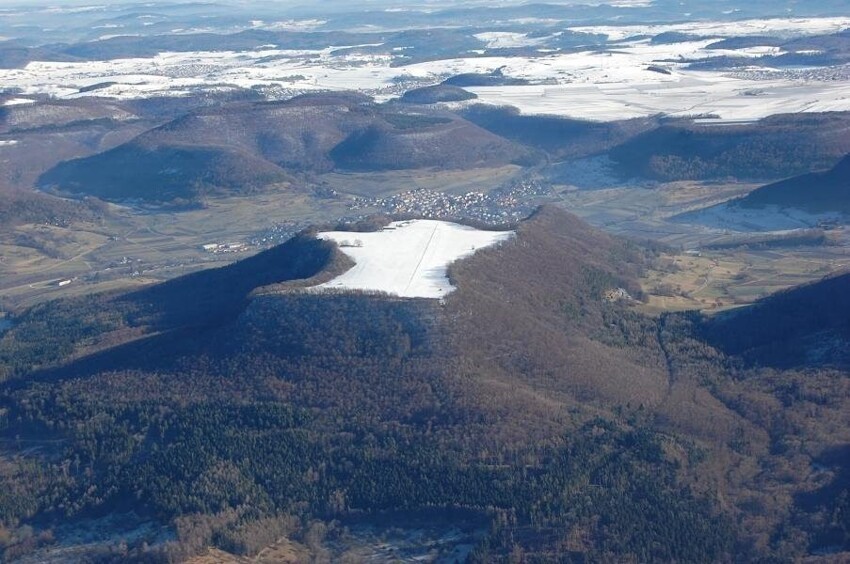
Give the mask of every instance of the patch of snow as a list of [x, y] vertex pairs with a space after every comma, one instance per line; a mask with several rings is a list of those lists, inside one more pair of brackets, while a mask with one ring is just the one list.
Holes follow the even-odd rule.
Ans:
[[[601, 121], [610, 121], [661, 114], [683, 117], [717, 116], [719, 121], [747, 122], [782, 113], [841, 111], [850, 110], [850, 84], [822, 81], [796, 81], [780, 78], [771, 81], [738, 79], [709, 72], [691, 72], [672, 75], [673, 80], [661, 81], [642, 80], [638, 81], [576, 83], [552, 85], [528, 85], [497, 87], [471, 87], [466, 89], [478, 95], [478, 103], [515, 106], [524, 114], [547, 114]], [[764, 92], [756, 98], [746, 93], [754, 91]], [[666, 76], [641, 70], [646, 75]]]
[[650, 7], [654, 4], [654, 0], [616, 0], [609, 3], [612, 7], [631, 8], [637, 8]]
[[780, 18], [755, 19], [723, 22], [689, 22], [676, 24], [605, 26], [578, 26], [569, 28], [577, 32], [605, 34], [611, 41], [618, 41], [637, 36], [653, 36], [668, 32], [691, 33], [696, 35], [718, 37], [731, 37], [769, 35], [789, 37], [835, 33], [850, 27], [850, 17]]
[[787, 53], [778, 47], [772, 46], [754, 46], [736, 49], [712, 49], [708, 52], [713, 56], [723, 56], [749, 58], [756, 58], [766, 56], [779, 56]]
[[473, 36], [484, 42], [488, 48], [492, 49], [505, 48], [514, 48], [532, 46], [537, 45], [544, 42], [545, 38], [529, 38], [527, 34], [523, 33], [509, 32], [497, 32], [485, 32], [476, 34]]
[[252, 21], [253, 27], [269, 30], [280, 31], [309, 31], [314, 30], [326, 24], [327, 20], [313, 19], [305, 20], [290, 20], [271, 22], [267, 23], [260, 20]]
[[527, 17], [517, 18], [509, 20], [511, 24], [512, 23], [523, 25], [536, 25], [540, 24], [547, 25], [553, 25], [558, 23], [562, 20], [559, 19], [551, 18]]
[[43, 13], [60, 14], [73, 14], [97, 11], [102, 11], [109, 6], [103, 5], [91, 5], [89, 6], [70, 7], [50, 6], [39, 11]]
[[3, 103], [3, 106], [8, 106], [23, 105], [34, 104], [35, 100], [31, 99], [21, 98], [13, 98]]
[[401, 297], [442, 298], [454, 290], [447, 277], [447, 268], [452, 262], [471, 255], [479, 249], [489, 247], [512, 237], [514, 232], [485, 231], [449, 222], [432, 220], [397, 221], [377, 232], [324, 232], [317, 234], [320, 239], [335, 241], [343, 252], [355, 262], [355, 266], [336, 278], [316, 287], [322, 289], [370, 291], [384, 292]]

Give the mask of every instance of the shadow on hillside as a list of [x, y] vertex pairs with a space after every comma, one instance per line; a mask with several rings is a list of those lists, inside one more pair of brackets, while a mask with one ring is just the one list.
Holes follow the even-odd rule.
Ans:
[[202, 328], [212, 325], [219, 325], [236, 317], [247, 306], [249, 294], [256, 289], [278, 283], [309, 279], [323, 270], [332, 259], [334, 248], [332, 244], [304, 235], [299, 235], [284, 244], [224, 267], [201, 271], [178, 278], [119, 297], [114, 302], [123, 309], [129, 307], [128, 322], [134, 325], [148, 325], [154, 332], [167, 331], [183, 328]]
[[820, 532], [812, 541], [810, 551], [814, 553], [822, 553], [845, 550], [850, 550], [850, 443], [830, 448], [820, 456], [815, 465], [817, 469], [829, 469], [835, 472], [835, 478], [824, 486], [814, 491], [796, 495], [795, 505], [804, 512], [810, 514], [822, 513], [825, 523]]
[[751, 306], [715, 316], [704, 321], [702, 334], [711, 345], [729, 355], [741, 357], [749, 364], [779, 368], [793, 368], [817, 366], [847, 367], [850, 362], [850, 274], [844, 274], [775, 294]]

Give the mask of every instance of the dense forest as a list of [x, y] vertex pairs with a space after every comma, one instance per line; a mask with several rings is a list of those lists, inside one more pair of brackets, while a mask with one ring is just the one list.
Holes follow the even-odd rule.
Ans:
[[831, 168], [850, 151], [850, 138], [846, 133], [849, 114], [840, 112], [813, 115], [776, 115], [751, 124], [703, 125], [690, 122], [672, 122], [632, 138], [611, 150], [610, 155], [626, 174], [663, 181], [686, 180], [721, 180], [729, 178], [760, 181], [778, 179]]
[[339, 252], [305, 233], [281, 246], [223, 269], [206, 271], [134, 292], [51, 302], [20, 314], [0, 342], [0, 545], [8, 562], [61, 543], [61, 524], [132, 510], [173, 530], [166, 540], [139, 539], [87, 554], [91, 562], [180, 561], [214, 546], [235, 554], [252, 554], [285, 536], [321, 553], [315, 530], [332, 530], [339, 521], [397, 512], [468, 512], [490, 524], [469, 558], [475, 562], [688, 562], [799, 558], [820, 550], [850, 550], [850, 474], [846, 452], [850, 439], [850, 380], [838, 364], [816, 369], [750, 364], [712, 337], [713, 321], [692, 313], [650, 317], [634, 312], [630, 302], [604, 299], [610, 289], [621, 288], [640, 300], [637, 276], [656, 259], [653, 251], [602, 233], [560, 210], [544, 208], [517, 227], [517, 238], [454, 265], [449, 275], [458, 289], [442, 302], [373, 295], [304, 293], [299, 288], [347, 267]]

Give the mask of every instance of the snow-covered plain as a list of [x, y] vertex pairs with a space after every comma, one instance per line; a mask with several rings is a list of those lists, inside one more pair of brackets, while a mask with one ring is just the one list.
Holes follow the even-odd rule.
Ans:
[[22, 98], [14, 98], [6, 101], [1, 105], [5, 106], [26, 105], [35, 103], [35, 100]]
[[671, 219], [676, 222], [703, 226], [715, 231], [727, 234], [734, 233], [782, 233], [802, 229], [814, 228], [824, 223], [846, 223], [848, 218], [839, 213], [829, 213], [813, 214], [802, 210], [772, 206], [766, 206], [762, 208], [745, 208], [738, 206], [731, 202], [679, 215]]
[[375, 291], [408, 298], [442, 298], [454, 290], [447, 276], [447, 268], [452, 262], [471, 255], [478, 250], [506, 240], [513, 236], [513, 232], [485, 231], [449, 222], [432, 220], [412, 220], [392, 223], [380, 231], [363, 233], [353, 232], [323, 232], [318, 234], [318, 238], [335, 241], [343, 252], [355, 262], [355, 266], [332, 280], [315, 287], [321, 289], [369, 291]]
[[[14, 87], [24, 96], [46, 94], [61, 98], [101, 96], [123, 99], [190, 95], [200, 90], [259, 87], [274, 98], [315, 90], [358, 90], [383, 101], [401, 94], [398, 79], [431, 85], [459, 73], [487, 73], [499, 68], [508, 76], [527, 79], [530, 85], [470, 88], [484, 103], [516, 106], [526, 114], [548, 114], [603, 121], [660, 114], [679, 116], [716, 116], [716, 120], [749, 121], [780, 113], [850, 110], [850, 81], [835, 78], [850, 75], [850, 67], [835, 68], [833, 76], [823, 79], [815, 73], [795, 73], [763, 67], [749, 69], [747, 61], [763, 56], [782, 54], [776, 47], [758, 45], [736, 50], [709, 49], [718, 38], [762, 34], [811, 35], [850, 27], [850, 18], [790, 18], [729, 22], [699, 22], [661, 26], [614, 26], [573, 29], [605, 33], [619, 41], [614, 48], [566, 53], [541, 48], [535, 56], [489, 57], [483, 49], [462, 57], [399, 66], [395, 49], [372, 44], [362, 51], [337, 46], [308, 51], [281, 50], [272, 45], [248, 51], [186, 52], [163, 52], [153, 57], [82, 62], [33, 62], [22, 69], [0, 69], [0, 83]], [[688, 69], [688, 61], [729, 55], [741, 59], [741, 68], [734, 73]], [[529, 45], [541, 40], [510, 32], [482, 32], [477, 37], [491, 46]], [[626, 39], [665, 31], [685, 31], [703, 39], [670, 44], [653, 44], [646, 38]], [[97, 84], [103, 87], [80, 92]]]
[[483, 32], [475, 35], [476, 38], [484, 42], [488, 48], [511, 48], [538, 45], [542, 43], [542, 38], [530, 38], [527, 34], [512, 32]]
[[687, 33], [700, 36], [725, 37], [757, 36], [762, 35], [794, 36], [836, 33], [850, 26], [850, 17], [811, 17], [809, 18], [773, 18], [742, 20], [725, 22], [704, 22], [700, 21], [672, 24], [648, 25], [594, 26], [576, 26], [569, 29], [578, 32], [606, 34], [610, 40], [621, 40], [639, 35], [652, 36], [667, 32]]
[[599, 121], [611, 121], [660, 114], [685, 117], [714, 116], [714, 121], [747, 122], [782, 113], [841, 111], [850, 110], [850, 83], [792, 81], [780, 78], [773, 81], [752, 81], [736, 79], [708, 72], [681, 73], [677, 81], [641, 81], [614, 83], [543, 85], [528, 85], [505, 87], [483, 87], [469, 88], [484, 103], [515, 106], [524, 114], [547, 114]]

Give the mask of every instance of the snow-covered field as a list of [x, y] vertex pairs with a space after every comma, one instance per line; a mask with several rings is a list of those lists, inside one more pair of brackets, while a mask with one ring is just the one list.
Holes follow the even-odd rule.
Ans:
[[708, 72], [689, 72], [680, 74], [675, 81], [652, 81], [648, 80], [582, 84], [537, 85], [469, 88], [484, 103], [515, 106], [524, 114], [547, 114], [600, 121], [609, 121], [661, 114], [686, 117], [701, 116], [716, 116], [717, 121], [753, 121], [772, 115], [783, 113], [842, 111], [850, 110], [850, 82], [816, 82], [779, 79], [772, 81], [751, 81], [732, 78]]
[[[134, 98], [189, 95], [199, 90], [260, 87], [283, 96], [311, 90], [357, 90], [384, 100], [401, 94], [396, 84], [400, 78], [431, 85], [459, 73], [486, 73], [502, 67], [507, 76], [527, 79], [532, 85], [469, 88], [485, 103], [512, 105], [529, 114], [549, 114], [603, 121], [660, 114], [687, 116], [717, 116], [719, 120], [740, 121], [753, 120], [778, 113], [850, 110], [850, 80], [835, 79], [850, 74], [850, 68], [840, 67], [827, 80], [816, 73], [791, 72], [761, 67], [748, 73], [747, 61], [761, 56], [782, 54], [776, 47], [758, 45], [736, 50], [708, 49], [718, 38], [762, 34], [802, 35], [831, 32], [850, 27], [850, 18], [791, 18], [730, 22], [700, 22], [662, 26], [613, 26], [575, 29], [605, 33], [619, 41], [614, 49], [568, 53], [542, 49], [533, 56], [488, 57], [483, 49], [464, 57], [399, 66], [393, 49], [371, 44], [369, 51], [345, 50], [341, 46], [311, 51], [284, 50], [271, 46], [249, 51], [185, 52], [164, 52], [152, 57], [86, 62], [33, 62], [22, 69], [0, 69], [0, 83], [17, 88], [22, 95], [46, 94], [62, 98], [86, 96]], [[740, 57], [742, 70], [732, 73], [687, 69], [687, 61], [722, 56]], [[518, 33], [484, 31], [477, 36], [492, 47], [528, 45], [541, 41]], [[710, 39], [655, 45], [645, 38], [623, 41], [630, 36], [680, 30]], [[85, 92], [79, 90], [97, 85], [104, 86]], [[25, 102], [23, 97], [6, 103]]]
[[35, 100], [22, 98], [14, 98], [6, 101], [1, 105], [5, 106], [26, 105], [35, 103]]
[[476, 251], [506, 240], [513, 236], [513, 232], [485, 231], [449, 222], [430, 220], [412, 220], [392, 223], [381, 231], [364, 233], [350, 232], [323, 232], [318, 235], [322, 239], [335, 241], [343, 252], [357, 263], [350, 270], [317, 288], [384, 292], [401, 297], [442, 298], [454, 289], [447, 278], [447, 268], [452, 262], [471, 255]]
[[631, 37], [642, 35], [652, 36], [667, 32], [687, 33], [700, 36], [723, 37], [732, 37], [770, 35], [791, 37], [805, 35], [836, 33], [850, 26], [850, 17], [825, 17], [811, 18], [774, 18], [756, 19], [722, 22], [692, 22], [672, 24], [650, 25], [594, 26], [576, 26], [569, 29], [578, 32], [606, 34], [610, 40], [621, 40]]
[[542, 44], [543, 38], [530, 39], [527, 34], [511, 32], [484, 32], [475, 35], [476, 38], [484, 42], [488, 48], [509, 48], [530, 46]]
[[762, 208], [743, 208], [730, 203], [726, 203], [705, 209], [683, 214], [673, 218], [675, 222], [700, 225], [719, 232], [728, 233], [769, 232], [784, 232], [799, 229], [813, 228], [825, 222], [834, 222], [843, 223], [848, 219], [838, 213], [813, 214], [797, 209], [786, 209], [775, 206], [766, 206]]

